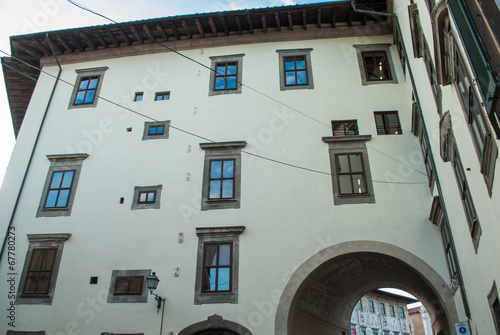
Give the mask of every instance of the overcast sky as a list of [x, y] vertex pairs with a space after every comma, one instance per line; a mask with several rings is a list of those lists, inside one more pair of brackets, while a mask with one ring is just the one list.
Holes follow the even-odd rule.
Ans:
[[[9, 36], [78, 27], [106, 24], [111, 22], [78, 8], [65, 0], [24, 0], [20, 1], [0, 0], [0, 50], [10, 54]], [[134, 21], [141, 19], [207, 12], [288, 5], [323, 2], [328, 1], [314, 0], [256, 0], [252, 1], [246, 0], [226, 0], [214, 1], [188, 0], [147, 0], [140, 2], [128, 0], [79, 0], [75, 2], [102, 14], [118, 22]], [[1, 184], [15, 141], [9, 107], [3, 77], [0, 81], [0, 181]]]

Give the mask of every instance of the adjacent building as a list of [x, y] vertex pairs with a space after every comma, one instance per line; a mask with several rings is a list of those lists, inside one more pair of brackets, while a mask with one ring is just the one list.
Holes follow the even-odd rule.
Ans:
[[[0, 220], [5, 237], [1, 257], [1, 307], [5, 314], [0, 331], [9, 334], [222, 334], [328, 335], [350, 333], [352, 309], [364, 295], [380, 287], [395, 287], [411, 293], [426, 307], [435, 334], [453, 334], [458, 321], [473, 334], [499, 334], [500, 310], [497, 286], [499, 280], [500, 193], [498, 154], [498, 5], [471, 0], [387, 0], [376, 2], [359, 0], [186, 15], [40, 33], [11, 37], [11, 56], [1, 60], [17, 142], [0, 193]], [[408, 322], [388, 317], [394, 327], [387, 331], [408, 330]], [[148, 279], [161, 279], [155, 290], [149, 290]]]

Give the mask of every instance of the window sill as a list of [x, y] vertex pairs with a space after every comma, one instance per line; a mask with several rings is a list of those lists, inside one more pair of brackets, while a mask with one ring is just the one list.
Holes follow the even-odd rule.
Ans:
[[220, 203], [231, 202], [235, 202], [238, 200], [233, 198], [232, 198], [230, 199], [209, 199], [203, 200], [207, 203]]

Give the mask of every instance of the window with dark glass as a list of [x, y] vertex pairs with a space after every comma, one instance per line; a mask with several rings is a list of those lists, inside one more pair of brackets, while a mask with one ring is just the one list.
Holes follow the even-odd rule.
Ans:
[[39, 294], [48, 294], [52, 278], [53, 269], [58, 248], [35, 248], [33, 250], [29, 267], [27, 274], [27, 279], [24, 286], [23, 293], [24, 295]]
[[231, 257], [232, 253], [232, 243], [206, 243], [204, 247], [204, 261], [202, 279], [202, 292], [210, 292], [231, 291], [232, 286], [231, 281], [232, 261]]
[[158, 101], [169, 100], [170, 96], [170, 92], [157, 92], [155, 95], [155, 101]]
[[74, 105], [93, 104], [100, 78], [100, 76], [90, 76], [88, 77], [82, 77], [78, 85], [78, 88], [74, 102]]
[[117, 276], [115, 281], [115, 285], [113, 295], [142, 295], [144, 276]]
[[431, 57], [430, 51], [427, 43], [425, 39], [423, 41], [424, 45], [423, 49], [423, 56], [432, 90], [435, 100], [438, 105], [438, 108], [440, 108], [441, 102], [440, 103], [441, 95], [441, 90], [438, 82], [437, 75], [433, 60]]
[[393, 317], [395, 317], [395, 312], [394, 307], [393, 305], [389, 305], [390, 312], [390, 316]]
[[362, 301], [360, 300], [359, 299], [356, 305], [356, 308], [361, 311], [362, 311]]
[[357, 120], [344, 120], [340, 121], [332, 121], [332, 128], [333, 136], [342, 136], [355, 135], [359, 135]]
[[380, 314], [384, 316], [386, 315], [385, 305], [384, 303], [380, 303]]
[[288, 56], [283, 58], [284, 63], [285, 85], [287, 86], [304, 85], [308, 85], [307, 73], [306, 58], [305, 56]]
[[400, 318], [404, 319], [405, 317], [404, 309], [401, 307], [399, 307], [399, 314]]
[[150, 204], [155, 203], [156, 193], [156, 191], [140, 191], [138, 197], [138, 204]]
[[238, 62], [225, 62], [216, 64], [214, 81], [214, 90], [218, 91], [219, 90], [236, 90], [237, 86]]
[[153, 126], [150, 126], [149, 128], [148, 135], [151, 136], [163, 135], [164, 133], [164, 129], [165, 129], [164, 125], [157, 125]]
[[446, 222], [441, 225], [441, 233], [444, 249], [451, 278], [456, 278], [458, 272], [455, 258], [454, 249], [452, 245], [451, 234], [449, 224]]
[[366, 194], [367, 190], [365, 173], [364, 169], [362, 152], [355, 153], [335, 154], [335, 157], [339, 190], [339, 195], [349, 195]]
[[362, 57], [367, 81], [386, 81], [392, 80], [391, 72], [387, 58], [387, 53], [384, 51], [366, 51], [361, 53]]
[[374, 112], [375, 119], [376, 123], [377, 133], [379, 135], [402, 134], [402, 131], [397, 111], [391, 111], [389, 112]]
[[210, 169], [209, 186], [208, 199], [230, 199], [234, 198], [235, 159], [230, 159], [226, 160], [210, 160]]
[[374, 302], [370, 300], [368, 301], [369, 305], [369, 312], [374, 313], [375, 311]]
[[68, 171], [53, 171], [52, 177], [44, 206], [44, 208], [65, 208], [68, 206], [69, 198], [73, 181], [73, 178], [75, 174], [75, 170]]
[[142, 92], [139, 92], [135, 93], [134, 101], [143, 101], [144, 93]]

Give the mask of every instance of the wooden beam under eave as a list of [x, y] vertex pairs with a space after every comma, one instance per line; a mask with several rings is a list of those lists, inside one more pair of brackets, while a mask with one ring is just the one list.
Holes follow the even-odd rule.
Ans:
[[130, 28], [137, 41], [142, 44], [144, 43], [144, 42], [143, 38], [142, 38], [137, 30], [134, 26], [130, 26]]
[[30, 47], [16, 41], [14, 41], [13, 44], [15, 47], [23, 51], [36, 58], [40, 58], [44, 55], [43, 54], [36, 50]]
[[34, 38], [30, 40], [30, 43], [32, 43], [34, 47], [40, 51], [46, 56], [50, 55], [53, 53], [40, 42], [36, 39], [35, 40]]
[[[332, 21], [331, 23], [333, 28], [337, 27], [336, 26], [336, 14], [335, 9], [332, 9]], [[350, 12], [351, 14], [351, 10], [350, 8]], [[352, 17], [350, 16], [349, 16], [350, 18]], [[349, 25], [351, 25], [350, 23]]]
[[254, 33], [254, 29], [253, 24], [251, 20], [250, 14], [247, 14], [247, 19], [250, 33], [252, 34]]
[[68, 42], [59, 35], [56, 35], [56, 39], [63, 45], [66, 50], [72, 53], [74, 52], [74, 50], [68, 43]]
[[147, 25], [148, 24], [144, 24], [143, 27], [143, 29], [146, 33], [149, 39], [154, 42], [156, 41], [156, 39], [152, 32]]
[[[50, 36], [49, 38], [50, 44], [54, 50], [54, 52], [58, 54], [62, 54], [63, 52], [57, 43], [56, 44]], [[52, 54], [52, 51], [51, 52]]]
[[124, 38], [127, 45], [130, 46], [132, 45], [132, 42], [126, 33], [120, 28], [118, 28], [118, 31], [122, 36]]
[[306, 30], [307, 30], [307, 14], [305, 9], [302, 10], [303, 25], [303, 29]]
[[97, 48], [96, 46], [88, 35], [83, 32], [81, 32], [80, 35], [85, 41], [92, 50], [96, 50]]
[[107, 32], [109, 35], [112, 41], [115, 46], [115, 47], [119, 47], [120, 46], [120, 42], [118, 40], [111, 31], [107, 30]]
[[219, 16], [221, 21], [223, 25], [224, 31], [226, 36], [229, 36], [229, 28], [227, 23], [225, 17], [221, 15], [222, 16]]
[[262, 23], [262, 28], [264, 33], [267, 33], [267, 24], [266, 17], [265, 13], [262, 13], [261, 17]]
[[209, 24], [211, 28], [212, 32], [215, 37], [217, 37], [218, 33], [218, 32], [212, 17], [209, 17]]
[[100, 44], [105, 48], [108, 48], [109, 46], [109, 45], [101, 35], [97, 32], [94, 34], [96, 35], [98, 39]]
[[288, 20], [289, 30], [292, 31], [293, 31], [293, 20], [292, 16], [291, 11], [289, 11], [287, 12]]
[[71, 35], [69, 35], [69, 38], [72, 43], [82, 52], [86, 51], [85, 50], [85, 47]]
[[202, 38], [205, 37], [205, 33], [202, 25], [200, 21], [198, 20], [200, 19], [195, 19], [195, 23]]
[[239, 22], [239, 18], [236, 14], [235, 19], [235, 21], [237, 26], [238, 32], [238, 34], [242, 34], [242, 30], [240, 20]]
[[322, 15], [321, 8], [318, 8], [318, 12], [317, 23], [318, 28], [321, 28], [322, 22]]
[[176, 39], [179, 40], [181, 39], [181, 37], [179, 32], [175, 26], [173, 22], [174, 21], [169, 21], [169, 23], [170, 27], [174, 34]]
[[167, 34], [159, 22], [156, 27], [157, 29], [165, 40], [168, 41], [168, 39], [169, 39]]
[[192, 35], [190, 31], [189, 32], [189, 28], [185, 20], [182, 20], [181, 23], [185, 32], [189, 39], [193, 38], [192, 37]]
[[279, 17], [279, 13], [275, 12], [275, 20], [278, 33], [279, 32], [281, 31], [281, 26]]

